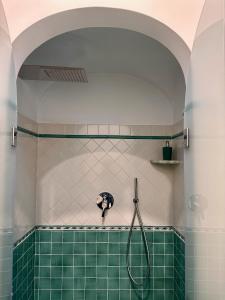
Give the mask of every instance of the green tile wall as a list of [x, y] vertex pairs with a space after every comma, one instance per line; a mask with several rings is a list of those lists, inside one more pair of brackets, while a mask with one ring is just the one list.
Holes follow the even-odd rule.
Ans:
[[185, 245], [183, 240], [181, 239], [175, 234], [174, 237], [174, 279], [175, 287], [174, 285], [175, 295], [175, 300], [184, 300], [185, 298]]
[[[29, 281], [29, 289], [19, 288], [15, 293], [16, 300], [23, 299], [33, 299], [33, 295], [36, 300], [68, 300], [139, 300], [143, 299], [166, 300], [173, 300], [182, 299], [184, 288], [179, 284], [184, 282], [182, 270], [182, 244], [180, 238], [175, 234], [173, 230], [168, 231], [150, 230], [146, 231], [151, 257], [151, 272], [150, 278], [143, 288], [138, 289], [132, 286], [129, 279], [126, 267], [126, 250], [128, 235], [128, 230], [47, 230], [43, 230], [36, 230], [35, 235], [35, 250], [32, 248], [34, 260], [34, 271], [27, 270]], [[144, 252], [140, 231], [136, 230], [132, 235], [131, 254], [131, 269], [136, 280], [140, 282], [143, 280], [143, 275], [146, 270], [146, 259]], [[18, 273], [18, 269], [15, 269], [15, 278], [24, 277], [27, 275]], [[26, 257], [20, 253], [20, 257]], [[32, 282], [34, 277], [34, 287]], [[23, 279], [23, 283], [28, 279]]]
[[35, 247], [35, 232], [33, 231], [22, 241], [14, 248], [13, 255], [13, 300], [34, 300], [34, 269]]

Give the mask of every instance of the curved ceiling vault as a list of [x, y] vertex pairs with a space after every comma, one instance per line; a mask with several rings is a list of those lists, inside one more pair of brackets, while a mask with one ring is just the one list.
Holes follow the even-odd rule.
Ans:
[[[139, 1], [136, 4], [121, 0], [119, 4], [114, 1], [105, 0], [99, 1], [76, 1], [76, 5], [69, 0], [69, 4], [62, 3], [57, 5], [51, 1], [46, 1], [41, 7], [34, 1], [29, 5], [30, 1], [21, 1], [20, 6], [16, 8], [16, 1], [13, 0], [9, 1], [3, 1], [13, 43], [14, 56], [17, 73], [22, 64], [32, 51], [48, 40], [60, 34], [77, 29], [91, 27], [113, 27], [131, 30], [144, 34], [158, 41], [166, 47], [174, 55], [181, 66], [184, 73], [186, 75], [191, 46], [193, 38], [194, 27], [198, 19], [201, 4], [204, 0], [198, 1], [198, 6], [194, 0], [182, 1], [173, 0], [168, 7], [168, 4], [165, 0]], [[187, 18], [191, 18], [190, 22], [187, 22]]]

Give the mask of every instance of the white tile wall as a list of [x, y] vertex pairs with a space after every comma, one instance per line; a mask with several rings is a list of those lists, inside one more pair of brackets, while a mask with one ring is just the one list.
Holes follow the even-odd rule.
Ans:
[[115, 199], [115, 203], [112, 209], [108, 212], [105, 223], [110, 225], [119, 224], [130, 224], [133, 211], [133, 183], [134, 177], [138, 177], [139, 181], [139, 192], [141, 211], [145, 225], [159, 225], [172, 224], [173, 214], [172, 202], [173, 198], [173, 172], [167, 168], [162, 169], [155, 167], [150, 164], [149, 160], [160, 158], [161, 154], [162, 141], [142, 140], [73, 139], [38, 139], [38, 157], [37, 196], [37, 224], [101, 224], [101, 211], [96, 205], [96, 198], [100, 192], [107, 191], [111, 193]]
[[[17, 166], [16, 175], [16, 196], [14, 210], [14, 240], [17, 241], [21, 237], [35, 225], [36, 188], [36, 176], [37, 154], [37, 139], [29, 135], [18, 132], [18, 137], [16, 151]], [[37, 124], [24, 116], [18, 115], [18, 125], [33, 131], [37, 131]]]

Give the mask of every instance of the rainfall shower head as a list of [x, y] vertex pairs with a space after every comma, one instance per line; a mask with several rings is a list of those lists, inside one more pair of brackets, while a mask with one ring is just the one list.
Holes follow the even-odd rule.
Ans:
[[20, 79], [31, 80], [53, 81], [62, 81], [71, 82], [86, 83], [88, 82], [86, 73], [84, 68], [65, 67], [53, 66], [28, 65], [23, 65], [20, 70], [19, 75]]

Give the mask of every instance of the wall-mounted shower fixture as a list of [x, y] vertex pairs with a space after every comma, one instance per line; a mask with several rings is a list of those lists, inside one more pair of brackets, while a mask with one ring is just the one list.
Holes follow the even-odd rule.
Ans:
[[[137, 287], [143, 287], [149, 279], [150, 275], [150, 255], [148, 246], [148, 242], [146, 236], [143, 223], [140, 212], [139, 208], [138, 187], [138, 181], [136, 177], [134, 180], [134, 196], [133, 200], [134, 206], [134, 211], [128, 237], [127, 247], [126, 254], [126, 262], [128, 274], [132, 284]], [[132, 267], [131, 266], [131, 241], [134, 228], [134, 225], [136, 217], [139, 223], [143, 245], [144, 253], [146, 259], [147, 265], [146, 273], [143, 275], [142, 282], [137, 281], [134, 277], [131, 271]]]
[[190, 132], [189, 128], [185, 128], [183, 132], [184, 136], [183, 134], [184, 140], [184, 146], [185, 148], [189, 148], [190, 146], [190, 140], [189, 142], [190, 136]]
[[97, 198], [97, 205], [101, 210], [102, 208], [102, 218], [106, 217], [105, 216], [106, 210], [110, 209], [113, 205], [114, 203], [114, 199], [112, 195], [110, 193], [106, 192], [103, 192], [99, 194]]
[[17, 128], [16, 127], [12, 127], [11, 132], [11, 145], [12, 147], [16, 147], [17, 143]]

